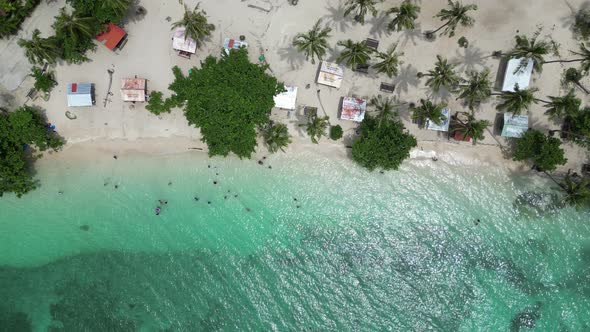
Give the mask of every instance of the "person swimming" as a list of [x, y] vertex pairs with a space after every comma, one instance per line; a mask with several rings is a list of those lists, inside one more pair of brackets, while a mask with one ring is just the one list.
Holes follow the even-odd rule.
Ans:
[[155, 213], [156, 215], [160, 215], [161, 209], [160, 207], [156, 207], [155, 209]]

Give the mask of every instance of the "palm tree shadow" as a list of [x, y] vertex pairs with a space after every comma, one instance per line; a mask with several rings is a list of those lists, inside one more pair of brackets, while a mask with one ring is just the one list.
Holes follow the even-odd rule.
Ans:
[[566, 28], [570, 30], [572, 30], [573, 26], [575, 22], [575, 18], [578, 11], [586, 10], [590, 9], [590, 1], [587, 1], [581, 4], [577, 12], [574, 7], [570, 2], [566, 1], [564, 1], [570, 10], [569, 14], [560, 18], [562, 28]]
[[420, 28], [420, 24], [418, 22], [415, 29], [410, 29], [404, 30], [401, 32], [400, 45], [401, 47], [405, 47], [410, 40], [414, 46], [417, 45], [416, 39], [420, 39], [423, 35]]
[[329, 23], [330, 26], [343, 32], [344, 32], [351, 27], [351, 23], [344, 16], [345, 8], [341, 2], [339, 2], [337, 7], [333, 7], [330, 3], [327, 8], [328, 14], [321, 18], [323, 19], [325, 18]]
[[418, 70], [411, 65], [413, 64], [409, 64], [404, 67], [402, 66], [398, 74], [393, 81], [393, 83], [397, 92], [398, 98], [402, 93], [407, 93], [410, 87], [417, 87], [420, 81], [417, 77]]
[[281, 60], [287, 62], [290, 66], [292, 70], [298, 69], [302, 66], [306, 59], [305, 55], [298, 51], [296, 47], [290, 46], [278, 49], [278, 54]]
[[451, 60], [454, 63], [459, 63], [458, 68], [462, 71], [471, 71], [476, 70], [476, 67], [480, 67], [483, 68], [486, 61], [486, 56], [479, 47], [470, 46], [470, 47], [465, 48], [462, 55], [460, 49], [456, 50], [456, 57]]
[[327, 57], [323, 60], [330, 62], [336, 62], [337, 59], [340, 55], [341, 51], [338, 50], [336, 46], [332, 46], [334, 47], [328, 47], [327, 50]]
[[449, 101], [452, 97], [452, 93], [447, 89], [445, 87], [441, 87], [438, 92], [434, 92], [431, 88], [427, 88], [426, 94], [427, 98], [432, 100], [437, 103], [441, 102], [445, 102]]
[[372, 17], [366, 22], [371, 25], [371, 29], [370, 29], [369, 33], [371, 36], [380, 37], [389, 33], [388, 26], [388, 16], [384, 14], [382, 12], [376, 17]]

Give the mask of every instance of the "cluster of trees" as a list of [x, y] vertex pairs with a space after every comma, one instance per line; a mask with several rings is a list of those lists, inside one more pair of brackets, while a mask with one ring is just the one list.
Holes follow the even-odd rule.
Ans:
[[19, 197], [31, 190], [35, 189], [37, 185], [32, 173], [32, 164], [37, 157], [38, 152], [50, 150], [57, 151], [64, 143], [63, 139], [50, 129], [40, 110], [29, 106], [24, 106], [13, 112], [0, 111], [0, 196], [9, 192], [15, 193]]
[[[202, 63], [200, 68], [193, 68], [186, 77], [177, 66], [173, 68], [175, 80], [168, 87], [174, 94], [162, 102], [160, 94], [157, 104], [164, 110], [174, 107], [184, 107], [185, 116], [190, 124], [200, 128], [202, 139], [208, 146], [209, 156], [218, 155], [226, 156], [231, 152], [242, 158], [249, 158], [256, 148], [257, 128], [264, 128], [269, 122], [270, 111], [274, 105], [273, 97], [284, 90], [284, 86], [266, 72], [268, 65], [254, 64], [249, 61], [246, 49], [240, 49], [218, 59], [209, 55]], [[265, 134], [267, 138], [273, 138], [276, 142], [285, 140], [276, 138], [286, 132], [285, 128], [274, 124]], [[271, 144], [273, 151], [280, 150], [285, 144]], [[156, 105], [151, 100], [149, 105]]]
[[19, 29], [23, 21], [29, 16], [40, 2], [42, 0], [0, 0], [0, 38], [2, 38], [16, 33]]
[[52, 25], [55, 34], [48, 37], [42, 37], [39, 30], [34, 30], [30, 40], [20, 39], [18, 43], [25, 51], [26, 56], [32, 64], [39, 64], [46, 63], [54, 64], [59, 60], [63, 60], [69, 63], [80, 63], [89, 60], [85, 53], [96, 48], [94, 41], [95, 36], [103, 31], [105, 22], [118, 24], [123, 20], [134, 0], [104, 0], [100, 1], [88, 0], [67, 0], [73, 9], [70, 13], [64, 6]]

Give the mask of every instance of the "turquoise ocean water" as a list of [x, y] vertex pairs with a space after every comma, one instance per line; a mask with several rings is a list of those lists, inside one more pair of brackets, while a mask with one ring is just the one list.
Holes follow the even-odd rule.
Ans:
[[[253, 161], [210, 159], [194, 154], [167, 156], [132, 156], [84, 162], [40, 161], [37, 173], [43, 184], [40, 189], [20, 199], [9, 196], [0, 199], [0, 330], [64, 331], [419, 331], [590, 331], [590, 213], [569, 208], [557, 211], [533, 209], [518, 199], [555, 191], [543, 179], [510, 174], [501, 169], [478, 165], [460, 166], [428, 161], [407, 161], [400, 171], [383, 174], [366, 172], [347, 160], [329, 159], [311, 152], [269, 157], [262, 166]], [[166, 201], [159, 216], [153, 212], [159, 200]]]

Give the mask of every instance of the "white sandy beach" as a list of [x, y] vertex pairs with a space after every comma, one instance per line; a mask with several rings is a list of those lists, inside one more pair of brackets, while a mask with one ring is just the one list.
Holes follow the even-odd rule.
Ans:
[[[6, 62], [0, 70], [13, 73], [8, 80], [1, 81], [2, 89], [16, 94], [15, 105], [23, 102], [38, 105], [46, 110], [49, 120], [68, 141], [65, 152], [53, 156], [60, 158], [72, 158], [72, 151], [90, 151], [97, 149], [107, 154], [134, 151], [153, 153], [185, 152], [192, 148], [207, 148], [200, 140], [199, 131], [189, 126], [180, 110], [157, 117], [145, 110], [143, 105], [122, 102], [119, 92], [121, 78], [137, 76], [148, 78], [148, 91], [158, 90], [168, 94], [167, 87], [172, 80], [171, 66], [178, 65], [185, 72], [209, 55], [219, 55], [224, 38], [246, 36], [252, 61], [256, 61], [262, 50], [274, 74], [287, 85], [299, 87], [297, 104], [315, 106], [328, 115], [332, 124], [340, 124], [346, 132], [342, 142], [333, 143], [324, 138], [318, 146], [313, 145], [297, 125], [305, 121], [301, 111], [289, 118], [284, 110], [273, 110], [273, 118], [288, 124], [294, 137], [289, 153], [304, 149], [317, 149], [323, 153], [344, 156], [357, 124], [337, 118], [340, 97], [351, 95], [370, 97], [378, 93], [381, 81], [396, 84], [395, 94], [401, 102], [415, 102], [428, 96], [437, 101], [445, 100], [453, 111], [464, 110], [463, 106], [447, 93], [431, 96], [424, 79], [417, 79], [415, 73], [433, 68], [437, 53], [456, 63], [460, 72], [490, 68], [494, 78], [498, 70], [499, 60], [491, 57], [492, 52], [498, 50], [508, 51], [513, 45], [516, 32], [531, 36], [540, 24], [544, 26], [543, 34], [549, 34], [560, 43], [561, 57], [566, 59], [577, 46], [570, 29], [573, 14], [583, 1], [559, 2], [548, 0], [533, 0], [463, 1], [475, 3], [480, 7], [473, 15], [476, 21], [475, 27], [467, 29], [459, 27], [454, 38], [443, 36], [432, 42], [423, 39], [421, 32], [438, 27], [441, 22], [432, 17], [447, 4], [445, 0], [422, 2], [418, 30], [399, 33], [386, 31], [387, 17], [368, 18], [364, 26], [342, 16], [342, 3], [336, 0], [301, 0], [297, 6], [289, 5], [287, 0], [271, 0], [267, 1], [203, 0], [201, 5], [216, 28], [214, 35], [190, 60], [179, 57], [171, 47], [171, 22], [181, 18], [183, 8], [175, 1], [142, 0], [140, 4], [147, 9], [147, 15], [140, 21], [130, 21], [124, 27], [129, 34], [127, 43], [123, 50], [113, 52], [101, 45], [89, 56], [93, 61], [79, 65], [58, 65], [55, 69], [59, 85], [52, 91], [50, 100], [26, 100], [25, 96], [33, 83], [31, 78], [23, 78], [26, 73], [23, 55], [14, 49], [16, 38], [0, 41], [0, 55], [4, 60], [10, 53], [15, 59]], [[338, 40], [350, 39], [357, 41], [370, 37], [380, 41], [379, 50], [385, 50], [394, 43], [399, 43], [398, 50], [404, 53], [400, 74], [392, 80], [381, 74], [362, 74], [346, 70], [342, 87], [337, 89], [315, 84], [315, 78], [319, 63], [311, 64], [290, 45], [296, 33], [308, 31], [318, 18], [333, 28], [327, 60], [335, 60], [340, 50], [335, 46]], [[507, 144], [503, 138], [487, 133], [485, 139], [474, 147], [469, 143], [450, 143], [444, 133], [420, 129], [411, 122], [408, 110], [401, 108], [400, 114], [405, 126], [420, 142], [411, 156], [417, 158], [430, 158], [433, 154], [459, 156], [514, 167], [522, 167], [504, 159], [497, 143]], [[95, 84], [96, 105], [92, 107], [71, 109], [77, 116], [77, 121], [65, 118], [67, 83], [90, 82]], [[538, 97], [563, 94], [559, 79], [564, 66], [558, 64], [546, 64], [541, 74], [535, 74], [531, 85], [539, 89]], [[48, 4], [43, 3], [25, 24], [19, 36], [29, 36], [36, 26], [48, 36], [53, 17], [66, 1], [59, 0]], [[545, 117], [542, 105], [533, 105], [529, 114], [531, 127], [545, 131], [560, 128]], [[568, 162], [561, 170], [577, 169], [589, 158], [584, 150], [565, 143]], [[481, 106], [475, 117], [495, 122], [497, 101], [493, 97], [491, 102]], [[104, 105], [108, 83], [108, 69], [114, 69], [112, 94]], [[456, 40], [463, 35], [470, 41], [468, 49], [459, 48]], [[378, 6], [383, 10], [397, 5], [399, 1], [385, 1]], [[192, 8], [198, 1], [185, 1]], [[588, 101], [587, 95], [579, 94], [584, 102]], [[253, 5], [270, 11], [253, 8], [247, 5]], [[261, 145], [259, 155], [266, 153]]]

